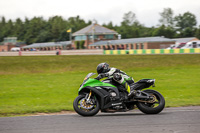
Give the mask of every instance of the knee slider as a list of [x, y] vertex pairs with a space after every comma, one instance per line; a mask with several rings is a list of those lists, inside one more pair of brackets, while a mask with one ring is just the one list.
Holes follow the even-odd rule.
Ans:
[[122, 76], [118, 73], [114, 73], [113, 76], [114, 80], [118, 81], [122, 79]]

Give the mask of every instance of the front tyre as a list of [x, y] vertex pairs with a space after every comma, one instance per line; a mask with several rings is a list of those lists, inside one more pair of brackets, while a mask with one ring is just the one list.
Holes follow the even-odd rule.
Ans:
[[85, 95], [80, 95], [76, 97], [73, 103], [74, 110], [80, 115], [85, 116], [93, 116], [97, 114], [99, 112], [100, 106], [98, 101], [94, 96], [90, 98], [90, 102], [86, 102], [86, 100]]
[[144, 102], [139, 102], [136, 104], [139, 110], [146, 114], [157, 114], [159, 113], [164, 109], [165, 105], [165, 100], [163, 96], [158, 92], [154, 90], [145, 90], [143, 91], [147, 93], [152, 96], [153, 96], [153, 100]]

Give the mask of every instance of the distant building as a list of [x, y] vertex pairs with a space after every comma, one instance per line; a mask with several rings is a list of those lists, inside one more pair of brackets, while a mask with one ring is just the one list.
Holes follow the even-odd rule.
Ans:
[[199, 39], [195, 37], [188, 37], [186, 38], [173, 38], [173, 39], [176, 43], [177, 44], [186, 44], [188, 42], [194, 41], [198, 41]]
[[97, 24], [92, 24], [72, 34], [73, 38], [74, 38], [72, 47], [76, 49], [81, 49], [86, 48], [84, 49], [89, 49], [90, 47], [89, 45], [94, 43], [96, 42], [108, 40], [116, 40], [117, 38], [118, 33], [115, 31], [99, 25]]
[[101, 49], [109, 50], [126, 49], [163, 49], [168, 47], [173, 44], [175, 44], [175, 42], [174, 40], [162, 37], [144, 37], [142, 38], [136, 38], [124, 39], [116, 40], [102, 41], [96, 42], [93, 44], [89, 45], [90, 47], [90, 49], [100, 48]]
[[16, 45], [17, 41], [17, 37], [8, 37], [4, 38], [4, 42], [3, 40], [4, 45], [10, 45], [8, 44]]
[[22, 47], [22, 50], [54, 50], [59, 49], [63, 50], [78, 49], [89, 49], [90, 47], [89, 45], [99, 41], [106, 40], [116, 40], [117, 38], [118, 33], [114, 31], [104, 27], [97, 24], [92, 24], [88, 26], [72, 34], [72, 35], [74, 39], [71, 41], [52, 42], [36, 43]]
[[14, 47], [21, 47], [27, 45], [23, 42], [17, 42], [17, 37], [7, 37], [3, 39], [5, 40], [4, 41], [0, 43], [0, 51], [3, 51], [1, 52], [5, 51], [9, 51]]
[[188, 38], [184, 41], [183, 37], [181, 40], [180, 38], [172, 39], [167, 38], [163, 37], [145, 37], [137, 38], [121, 39], [121, 36], [115, 31], [102, 26], [98, 24], [92, 24], [80, 30], [73, 33], [72, 36], [73, 37], [72, 41], [55, 42], [37, 43], [36, 43], [23, 47], [23, 50], [29, 50], [33, 49], [40, 50], [52, 50], [59, 49], [63, 50], [78, 49], [103, 49], [107, 50], [126, 49], [164, 49], [173, 45], [177, 42], [179, 41], [183, 41], [184, 42], [190, 40], [190, 41], [195, 39], [197, 38]]
[[119, 34], [115, 31], [104, 27], [97, 24], [92, 24], [72, 34], [73, 38], [74, 38], [73, 42], [72, 47], [76, 49], [84, 49], [82, 48], [91, 49], [137, 49], [159, 49], [166, 48], [173, 44], [175, 44], [175, 41], [174, 40], [162, 37], [151, 37], [135, 38], [125, 39], [121, 39], [121, 35]]
[[63, 41], [59, 42], [53, 42], [37, 43], [33, 43], [33, 44], [22, 47], [22, 50], [25, 51], [27, 50], [32, 51], [38, 50], [43, 51], [49, 51], [58, 49], [63, 50], [67, 50], [71, 49], [71, 41]]

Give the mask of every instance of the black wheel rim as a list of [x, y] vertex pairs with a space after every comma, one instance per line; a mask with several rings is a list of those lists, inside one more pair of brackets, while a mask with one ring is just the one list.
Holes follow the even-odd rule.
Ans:
[[154, 99], [143, 103], [141, 103], [145, 106], [151, 108], [157, 108], [160, 104], [160, 97], [156, 94], [150, 93], [150, 94], [153, 98]]

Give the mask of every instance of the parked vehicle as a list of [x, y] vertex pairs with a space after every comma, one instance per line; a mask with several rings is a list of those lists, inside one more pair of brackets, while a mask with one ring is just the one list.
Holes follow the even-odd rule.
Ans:
[[176, 48], [175, 44], [171, 45], [170, 46], [170, 47], [165, 48], [167, 49], [172, 49]]
[[189, 42], [185, 44], [186, 45], [181, 48], [181, 49], [194, 48], [200, 48], [200, 41], [191, 41], [193, 42]]
[[20, 47], [14, 47], [10, 49], [12, 50], [10, 51], [20, 51]]
[[178, 44], [169, 45], [171, 46], [166, 48], [167, 49], [174, 49], [181, 48], [187, 44], [185, 43], [180, 43]]
[[185, 43], [180, 43], [177, 47], [177, 48], [181, 48], [185, 46], [187, 44]]
[[96, 115], [101, 109], [101, 112], [124, 112], [135, 109], [135, 105], [137, 106], [139, 110], [146, 114], [157, 114], [161, 112], [164, 108], [165, 106], [165, 100], [163, 96], [158, 92], [154, 90], [148, 89], [142, 90], [145, 88], [149, 88], [150, 86], [154, 86], [155, 80], [156, 79], [143, 79], [131, 85], [134, 90], [136, 91], [135, 95], [130, 98], [128, 97], [128, 93], [124, 87], [118, 83], [113, 80], [112, 78], [108, 78], [102, 81], [95, 79], [90, 78], [91, 76], [95, 74], [96, 73], [89, 73], [85, 78], [79, 89], [78, 95], [75, 99], [73, 103], [74, 110], [80, 115], [85, 116], [91, 116]]
[[31, 47], [30, 51], [36, 51], [36, 49], [32, 48]]

